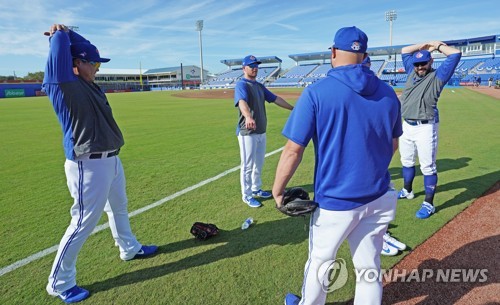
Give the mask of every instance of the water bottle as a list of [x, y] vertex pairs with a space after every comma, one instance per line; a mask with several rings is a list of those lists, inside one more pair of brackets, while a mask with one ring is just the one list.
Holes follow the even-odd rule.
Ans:
[[253, 218], [251, 217], [250, 217], [246, 219], [243, 223], [241, 227], [242, 230], [244, 230], [248, 229], [253, 222]]

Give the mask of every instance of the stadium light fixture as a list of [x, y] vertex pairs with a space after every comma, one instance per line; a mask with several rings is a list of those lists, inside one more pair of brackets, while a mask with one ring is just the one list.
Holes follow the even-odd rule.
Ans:
[[202, 34], [203, 24], [203, 20], [197, 20], [196, 23], [196, 31], [200, 32], [199, 33], [199, 37], [200, 53], [200, 64], [201, 68], [200, 73], [200, 90], [203, 83], [204, 78], [203, 75], [203, 60], [202, 41]]
[[385, 17], [387, 22], [388, 20], [390, 24], [390, 45], [392, 48], [392, 30], [393, 20], [394, 22], [397, 18], [397, 14], [395, 10], [393, 10], [385, 12]]

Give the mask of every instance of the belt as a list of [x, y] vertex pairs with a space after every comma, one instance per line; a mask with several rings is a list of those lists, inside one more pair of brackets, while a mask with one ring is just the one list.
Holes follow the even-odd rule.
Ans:
[[407, 119], [403, 119], [410, 125], [415, 126], [423, 124], [427, 124], [434, 123], [434, 120], [417, 120]]
[[94, 153], [89, 155], [89, 159], [98, 159], [111, 157], [115, 156], [119, 154], [120, 149], [114, 151], [106, 153], [107, 152], [101, 153]]

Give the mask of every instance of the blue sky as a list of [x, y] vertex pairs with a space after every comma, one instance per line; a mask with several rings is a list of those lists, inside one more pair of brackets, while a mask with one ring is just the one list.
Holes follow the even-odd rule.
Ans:
[[102, 68], [129, 69], [138, 68], [141, 62], [142, 70], [183, 65], [200, 65], [199, 48], [199, 35], [195, 26], [196, 20], [204, 20], [204, 27], [202, 32], [204, 68], [212, 73], [219, 73], [227, 68], [219, 60], [241, 58], [251, 53], [257, 56], [277, 56], [283, 60], [283, 68], [291, 67], [294, 63], [287, 55], [323, 51], [331, 45], [336, 30], [341, 27], [356, 25], [368, 34], [370, 47], [389, 45], [389, 23], [385, 19], [385, 11], [396, 10], [398, 19], [393, 22], [393, 45], [411, 44], [432, 40], [448, 40], [500, 34], [500, 24], [498, 0], [464, 1], [451, 0], [389, 1], [285, 0], [260, 0], [248, 1], [214, 0], [133, 0], [87, 0], [81, 1], [43, 0], [16, 0], [0, 2], [0, 75], [11, 75], [24, 76], [29, 72], [43, 71], [48, 49], [48, 39], [41, 34], [54, 23], [79, 26], [79, 33], [98, 46], [102, 56], [113, 59]]

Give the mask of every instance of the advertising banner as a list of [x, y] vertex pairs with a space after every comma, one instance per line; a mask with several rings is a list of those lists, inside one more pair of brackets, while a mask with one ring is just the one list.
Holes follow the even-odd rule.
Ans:
[[25, 90], [23, 89], [5, 89], [5, 96], [6, 98], [19, 97], [24, 97], [25, 95]]

